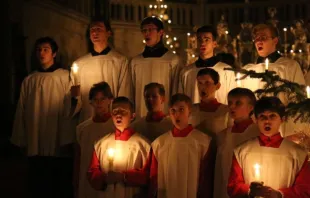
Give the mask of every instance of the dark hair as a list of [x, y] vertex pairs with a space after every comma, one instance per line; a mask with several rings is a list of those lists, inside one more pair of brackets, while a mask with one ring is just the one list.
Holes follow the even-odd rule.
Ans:
[[254, 107], [256, 103], [256, 97], [254, 93], [249, 89], [245, 88], [241, 88], [237, 87], [239, 88], [235, 88], [230, 91], [229, 90], [228, 97], [247, 97], [249, 99], [249, 103]]
[[192, 101], [190, 97], [186, 95], [181, 93], [176, 93], [178, 94], [173, 95], [170, 100], [169, 103], [169, 107], [172, 107], [175, 103], [180, 102], [185, 102], [188, 106], [190, 109], [192, 106]]
[[114, 109], [114, 107], [116, 104], [120, 104], [120, 103], [124, 104], [128, 104], [131, 112], [132, 113], [136, 112], [135, 111], [135, 109], [134, 105], [127, 97], [121, 96], [122, 97], [118, 97], [113, 100], [112, 105], [112, 109]]
[[92, 100], [98, 92], [102, 92], [106, 98], [107, 97], [109, 99], [113, 99], [114, 97], [112, 93], [111, 89], [108, 83], [104, 81], [103, 82], [97, 83], [92, 86], [89, 92], [89, 100]]
[[266, 111], [269, 111], [278, 113], [281, 118], [285, 115], [285, 107], [283, 103], [281, 102], [279, 98], [275, 97], [263, 97], [257, 101], [255, 106], [254, 108], [254, 112], [256, 119], [258, 116], [258, 115]]
[[279, 33], [277, 28], [270, 24], [259, 24], [255, 26], [254, 27], [252, 30], [252, 37], [254, 38], [259, 31], [267, 29], [271, 32], [271, 36], [274, 38], [279, 36]]
[[48, 43], [50, 46], [53, 53], [59, 52], [58, 51], [58, 46], [56, 42], [53, 38], [49, 37], [42, 37], [38, 39], [37, 39], [35, 43], [35, 48], [36, 48], [40, 45], [46, 43]]
[[159, 29], [157, 30], [161, 30], [165, 28], [164, 27], [163, 23], [161, 19], [157, 17], [147, 17], [143, 19], [140, 25], [140, 29], [142, 29], [144, 25], [153, 24]]
[[213, 69], [209, 68], [205, 68], [200, 70], [199, 70], [197, 74], [197, 77], [205, 75], [209, 75], [212, 79], [214, 82], [214, 84], [218, 84], [220, 81], [220, 77], [218, 72]]
[[213, 38], [213, 40], [214, 42], [217, 38], [217, 32], [213, 26], [211, 25], [204, 25], [197, 29], [196, 34], [197, 36], [199, 32], [200, 33], [211, 33]]
[[154, 88], [158, 88], [159, 94], [161, 96], [165, 96], [165, 89], [163, 85], [159, 83], [153, 82], [151, 83], [150, 83], [146, 85], [145, 85], [144, 89], [144, 93], [148, 90]]
[[103, 23], [107, 31], [111, 31], [112, 33], [112, 30], [109, 20], [108, 20], [101, 16], [96, 16], [92, 17], [89, 27], [90, 27], [94, 24], [99, 22]]

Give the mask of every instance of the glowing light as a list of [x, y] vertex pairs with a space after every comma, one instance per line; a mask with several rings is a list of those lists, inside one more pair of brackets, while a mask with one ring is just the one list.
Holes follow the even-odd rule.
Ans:
[[187, 35], [190, 36], [191, 35], [188, 31]]
[[74, 74], [77, 74], [79, 69], [78, 65], [75, 63], [74, 63], [72, 67], [72, 70]]
[[170, 20], [168, 20], [169, 25], [172, 21]]
[[152, 8], [154, 6], [150, 5], [149, 4], [149, 8]]
[[239, 72], [237, 74], [237, 78], [236, 76], [237, 80], [237, 86], [240, 87], [241, 87], [241, 79], [240, 81], [241, 76]]
[[292, 53], [294, 53], [294, 51], [292, 50], [289, 51]]
[[174, 54], [176, 54], [176, 51], [173, 51]]
[[225, 34], [229, 34], [229, 32], [227, 31], [225, 31]]
[[166, 38], [169, 38], [169, 35], [166, 35]]
[[284, 30], [286, 33], [287, 29], [288, 28], [283, 28], [283, 32]]
[[144, 39], [143, 41], [144, 45], [146, 42]]
[[177, 39], [177, 37], [172, 38], [174, 39], [175, 42]]
[[173, 45], [170, 45], [170, 48], [173, 48]]
[[268, 57], [265, 61], [265, 70], [268, 70], [269, 68], [269, 61]]
[[302, 53], [302, 51], [303, 50], [299, 49], [299, 52]]
[[171, 42], [167, 41], [166, 44], [169, 45], [170, 43]]
[[167, 8], [167, 5], [164, 5], [164, 8]]
[[193, 53], [192, 57], [195, 58], [195, 55]]
[[114, 160], [115, 153], [115, 149], [113, 148], [109, 148], [107, 151], [108, 156], [109, 160]]
[[255, 174], [255, 179], [258, 181], [260, 181], [260, 175], [261, 177], [260, 171], [261, 167], [257, 162], [254, 166]]
[[307, 98], [310, 99], [310, 86], [307, 86], [306, 89], [307, 94]]

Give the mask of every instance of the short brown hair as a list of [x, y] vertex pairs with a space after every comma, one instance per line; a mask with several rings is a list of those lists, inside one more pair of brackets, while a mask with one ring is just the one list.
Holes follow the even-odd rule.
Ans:
[[131, 113], [134, 113], [135, 111], [135, 107], [133, 103], [131, 102], [129, 98], [122, 96], [115, 98], [112, 102], [112, 110], [114, 109], [116, 104], [128, 104], [130, 109]]
[[146, 85], [145, 84], [144, 91], [144, 95], [146, 91], [153, 88], [158, 88], [159, 95], [161, 96], [165, 96], [165, 89], [163, 85], [159, 83], [153, 82], [150, 83]]
[[259, 31], [267, 29], [271, 32], [271, 36], [274, 38], [279, 36], [278, 29], [272, 25], [266, 24], [259, 24], [255, 26], [254, 27], [252, 31], [252, 37], [254, 38]]
[[101, 82], [96, 84], [95, 84], [92, 86], [89, 92], [89, 100], [92, 100], [98, 92], [104, 93], [102, 94], [109, 99], [113, 99], [114, 97], [110, 87], [108, 83], [104, 81]]
[[192, 101], [189, 96], [186, 95], [181, 93], [176, 93], [178, 94], [173, 95], [170, 100], [169, 105], [169, 107], [172, 107], [175, 103], [180, 102], [185, 102], [188, 106], [190, 109], [192, 106]]

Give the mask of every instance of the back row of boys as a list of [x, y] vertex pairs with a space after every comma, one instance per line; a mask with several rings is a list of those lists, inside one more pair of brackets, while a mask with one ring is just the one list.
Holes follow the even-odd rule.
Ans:
[[[141, 117], [146, 115], [145, 121], [150, 123], [155, 122], [154, 126], [139, 124], [134, 124], [142, 133], [143, 127], [147, 129], [159, 129], [155, 121], [162, 121], [167, 108], [147, 112], [143, 102], [146, 92], [155, 88], [156, 92], [151, 90], [148, 97], [154, 107], [157, 103], [164, 104], [164, 97], [156, 100], [158, 94], [163, 95], [161, 90], [166, 90], [165, 98], [171, 98], [170, 113], [174, 126], [170, 136], [164, 135], [164, 140], [158, 140], [152, 143], [153, 154], [148, 155], [149, 147], [147, 141], [140, 140], [135, 143], [123, 144], [122, 141], [137, 141], [132, 136], [135, 131], [125, 128], [120, 128], [113, 134], [115, 143], [111, 143], [118, 148], [127, 148], [129, 153], [117, 158], [123, 166], [117, 167], [112, 166], [111, 174], [101, 174], [106, 168], [106, 151], [112, 141], [103, 141], [112, 135], [103, 138], [96, 144], [90, 170], [90, 180], [93, 186], [98, 189], [95, 184], [110, 178], [113, 184], [117, 183], [120, 175], [116, 170], [128, 170], [132, 168], [143, 168], [139, 165], [147, 163], [152, 164], [150, 172], [154, 171], [157, 196], [175, 197], [179, 192], [181, 197], [191, 197], [198, 192], [214, 192], [207, 188], [213, 185], [199, 185], [200, 182], [214, 182], [208, 174], [212, 167], [205, 170], [198, 167], [211, 167], [212, 153], [209, 148], [210, 137], [199, 132], [191, 133], [196, 130], [204, 131], [211, 135], [221, 131], [229, 126], [229, 120], [227, 116], [228, 108], [223, 103], [227, 104], [227, 94], [235, 87], [235, 76], [233, 72], [224, 70], [228, 66], [218, 61], [213, 54], [213, 50], [216, 45], [216, 34], [210, 26], [204, 26], [198, 29], [197, 34], [200, 53], [200, 58], [192, 65], [182, 69], [178, 57], [166, 49], [162, 43], [163, 23], [157, 18], [150, 17], [143, 20], [141, 24], [141, 30], [147, 44], [143, 53], [128, 63], [127, 59], [108, 46], [107, 42], [112, 30], [106, 21], [94, 20], [90, 26], [90, 38], [94, 45], [93, 51], [75, 62], [79, 66], [78, 78], [74, 78], [73, 82], [68, 82], [66, 72], [53, 63], [57, 50], [57, 45], [53, 40], [46, 38], [39, 39], [36, 44], [38, 57], [41, 67], [38, 71], [28, 76], [23, 82], [12, 136], [12, 142], [21, 147], [25, 147], [29, 156], [37, 155], [46, 156], [58, 155], [59, 147], [71, 143], [75, 135], [68, 133], [70, 127], [69, 116], [79, 113], [80, 122], [86, 121], [78, 126], [77, 138], [79, 141], [82, 126], [90, 122], [97, 123], [96, 116], [92, 116], [91, 105], [97, 104], [99, 109], [104, 109], [102, 103], [114, 95], [131, 97], [133, 92], [137, 115]], [[259, 71], [263, 66], [264, 58], [268, 57], [271, 61], [270, 70], [275, 70], [281, 77], [301, 84], [305, 83], [300, 67], [296, 62], [282, 57], [276, 53], [275, 47], [278, 41], [276, 31], [268, 25], [259, 25], [254, 30], [254, 40], [259, 55], [258, 64], [245, 66]], [[134, 111], [128, 99], [118, 98], [112, 104], [121, 103], [120, 107], [112, 110], [112, 115], [115, 126], [123, 125], [123, 115], [132, 115]], [[121, 175], [122, 185], [106, 185], [105, 192], [118, 192], [118, 188], [124, 187], [122, 182], [129, 181], [132, 173], [132, 181], [127, 184], [145, 184], [145, 180], [140, 180], [139, 174], [145, 175], [145, 171], [132, 171]], [[305, 169], [302, 162], [307, 161], [306, 156], [300, 155], [291, 157], [298, 160], [299, 166], [291, 171], [291, 178], [285, 177], [286, 186], [290, 187], [302, 178], [295, 181], [296, 173]], [[94, 84], [103, 81], [107, 82], [112, 93], [96, 96], [89, 91]], [[275, 112], [282, 118], [280, 101], [268, 101], [264, 103], [271, 105], [267, 112]], [[190, 144], [189, 150], [183, 149], [184, 144], [183, 140], [175, 137], [188, 137], [193, 134], [190, 141], [196, 144]], [[252, 123], [248, 118], [246, 124], [234, 125], [232, 129], [244, 131]], [[239, 152], [232, 164], [244, 168], [245, 161], [241, 161]], [[197, 128], [193, 130], [187, 121], [186, 107], [193, 112], [190, 123]], [[241, 186], [230, 191], [236, 193], [244, 193], [249, 186]], [[161, 148], [168, 149], [168, 154], [162, 156], [164, 160], [156, 158]], [[98, 117], [99, 121], [108, 122], [110, 114], [107, 112]], [[114, 197], [122, 197], [134, 192], [129, 188]], [[263, 193], [265, 189], [252, 187], [250, 193]], [[267, 137], [263, 136], [259, 140], [266, 143], [268, 147], [273, 146]], [[186, 159], [174, 154], [178, 147], [182, 145], [182, 154]], [[140, 162], [132, 159], [127, 159], [128, 155], [139, 156]], [[293, 189], [288, 193], [307, 193], [307, 191]], [[267, 122], [266, 130], [268, 135], [273, 125]], [[177, 95], [170, 97], [179, 90], [189, 96]], [[283, 139], [278, 135], [274, 140], [280, 145]], [[264, 117], [266, 122], [274, 117], [273, 113]], [[189, 162], [196, 163], [195, 175]], [[232, 180], [245, 179], [240, 177], [242, 170]], [[201, 103], [191, 109], [191, 101]], [[199, 155], [203, 166], [196, 160], [198, 156], [191, 156], [190, 154]], [[258, 85], [252, 82], [246, 83], [243, 87]], [[201, 152], [192, 152], [191, 147], [199, 148]], [[152, 89], [147, 87], [144, 92], [144, 86], [151, 82], [158, 82], [149, 85]], [[275, 185], [270, 181], [270, 186], [283, 187], [282, 183]], [[225, 182], [221, 181], [215, 188], [223, 187]], [[231, 110], [231, 117], [238, 114], [236, 110]], [[170, 144], [165, 148], [165, 142], [172, 142], [172, 149]], [[125, 104], [129, 105], [129, 110], [121, 106]], [[227, 168], [230, 163], [220, 163]], [[174, 164], [175, 170], [167, 171]], [[248, 185], [251, 180], [247, 179], [243, 181]], [[225, 194], [226, 190], [214, 190]], [[142, 141], [138, 149], [135, 144]], [[146, 156], [152, 156], [149, 160], [144, 160]], [[157, 175], [158, 169], [165, 171]], [[186, 175], [184, 180], [180, 178], [180, 175]], [[158, 136], [149, 137], [152, 141]], [[264, 107], [258, 105], [259, 109], [263, 109], [265, 113]], [[185, 186], [184, 191], [180, 190], [181, 186]], [[206, 67], [213, 68], [208, 70], [202, 69]], [[227, 182], [228, 177], [221, 177]], [[238, 100], [235, 105], [241, 105]], [[87, 152], [87, 148], [80, 151]], [[198, 176], [206, 174], [204, 178]], [[198, 84], [196, 87], [196, 76]], [[83, 170], [81, 176], [85, 175]]]

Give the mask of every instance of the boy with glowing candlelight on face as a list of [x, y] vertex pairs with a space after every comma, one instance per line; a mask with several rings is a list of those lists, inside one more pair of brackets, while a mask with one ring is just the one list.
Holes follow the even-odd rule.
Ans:
[[210, 148], [211, 137], [198, 130], [193, 128], [188, 122], [192, 104], [191, 99], [187, 96], [183, 94], [176, 94], [171, 97], [169, 111], [171, 119], [174, 125], [174, 128], [156, 139], [152, 144], [152, 160], [150, 172], [151, 181], [149, 197], [168, 198], [176, 198], [202, 197], [207, 198], [212, 197], [213, 189], [214, 152]]
[[147, 115], [138, 120], [134, 122], [132, 126], [134, 130], [140, 133], [151, 141], [151, 142], [164, 133], [172, 129], [173, 125], [170, 118], [163, 112], [163, 108], [165, 101], [165, 90], [163, 85], [158, 83], [153, 82], [148, 84], [144, 88], [144, 94], [145, 104], [148, 110]]
[[264, 97], [257, 101], [254, 111], [260, 133], [258, 137], [252, 139], [242, 144], [235, 149], [232, 164], [227, 190], [230, 198], [247, 197], [282, 198], [288, 197], [291, 198], [305, 198], [310, 196], [310, 168], [308, 162], [307, 152], [298, 145], [280, 136], [279, 130], [285, 111], [285, 107], [277, 97]]
[[111, 89], [107, 82], [102, 82], [93, 85], [89, 92], [89, 97], [90, 103], [93, 108], [93, 116], [87, 120], [78, 125], [76, 134], [77, 142], [74, 171], [74, 181], [75, 193], [77, 193], [79, 198], [95, 197], [93, 198], [99, 197], [99, 193], [91, 187], [87, 180], [86, 173], [88, 169], [89, 162], [92, 156], [94, 143], [96, 142], [114, 129], [114, 125], [111, 117], [110, 106], [114, 97], [113, 96]]
[[149, 174], [145, 169], [150, 150], [150, 144], [140, 135], [131, 128], [129, 126], [135, 115], [134, 110], [134, 106], [128, 98], [124, 97], [117, 97], [112, 104], [112, 118], [116, 128], [115, 132], [110, 133], [97, 142], [94, 146], [94, 151], [88, 171], [87, 175], [90, 183], [93, 188], [100, 191], [100, 197], [132, 198], [141, 194], [141, 187], [147, 184]]
[[190, 123], [199, 130], [204, 132], [213, 137], [218, 133], [225, 129], [232, 124], [232, 120], [229, 117], [229, 113], [228, 106], [221, 103], [215, 98], [216, 93], [221, 86], [219, 73], [213, 69], [209, 68], [204, 68], [199, 71], [197, 75], [197, 81], [199, 93], [201, 101], [200, 103], [193, 106], [192, 113], [190, 117]]
[[244, 88], [236, 88], [231, 90], [228, 94], [228, 105], [230, 117], [234, 120], [233, 126], [226, 129], [220, 132], [217, 137], [217, 152], [215, 170], [214, 198], [228, 198], [227, 190], [227, 184], [230, 171], [231, 164], [233, 153], [233, 149], [238, 145], [243, 142], [259, 135], [259, 131], [257, 125], [253, 123], [251, 116], [253, 112], [256, 101], [256, 98], [254, 94], [251, 90]]

